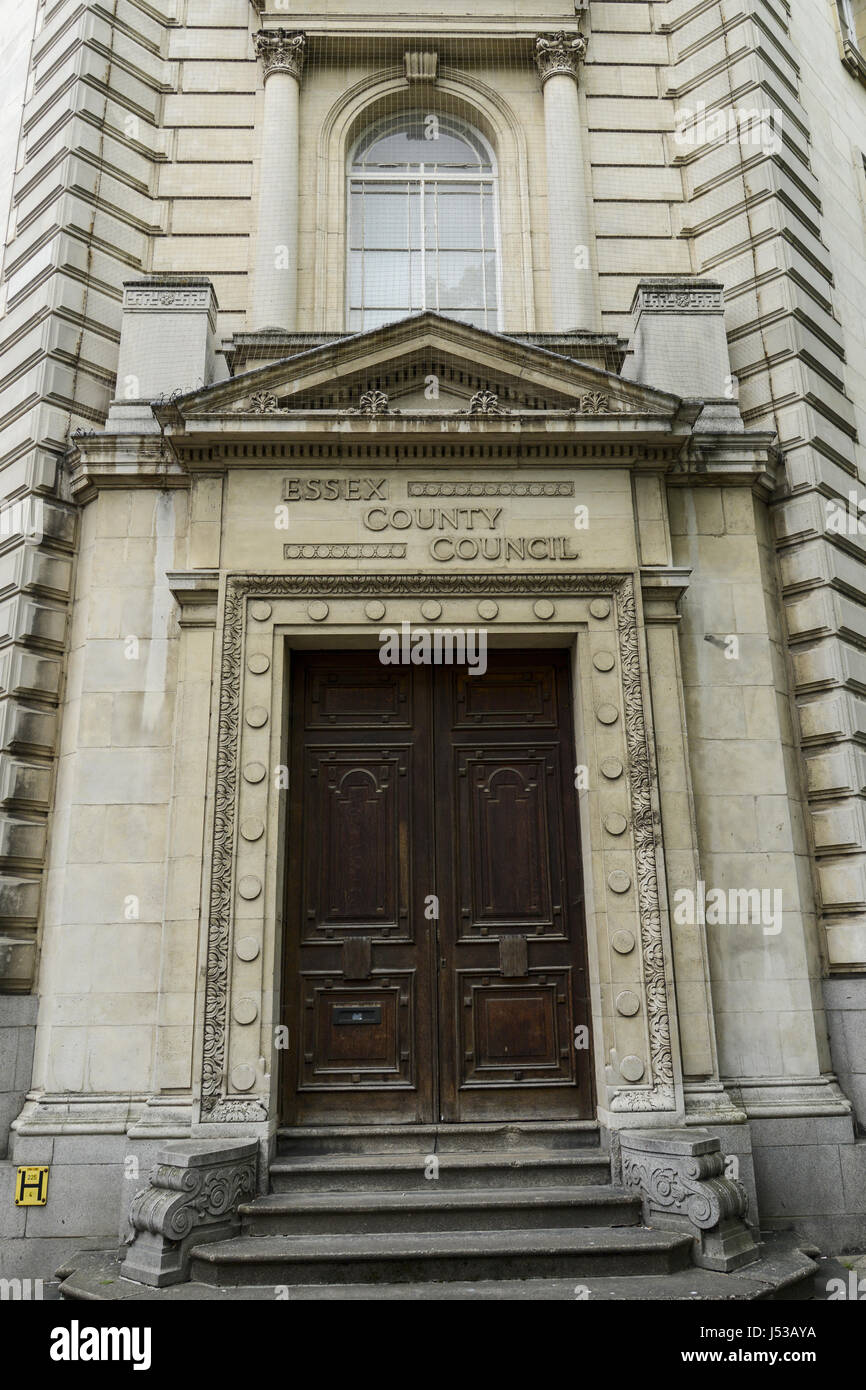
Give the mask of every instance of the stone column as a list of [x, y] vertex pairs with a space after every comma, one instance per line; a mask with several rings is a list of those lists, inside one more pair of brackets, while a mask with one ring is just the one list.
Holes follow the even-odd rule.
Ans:
[[256, 237], [256, 253], [250, 326], [254, 332], [265, 328], [294, 329], [296, 324], [298, 257], [299, 94], [305, 54], [305, 35], [281, 30], [260, 31], [255, 37], [256, 52], [263, 59], [265, 88]]
[[586, 55], [587, 38], [560, 33], [537, 38], [536, 61], [543, 88], [547, 160], [552, 330], [597, 329], [592, 240], [591, 196], [586, 180], [577, 84], [578, 66]]

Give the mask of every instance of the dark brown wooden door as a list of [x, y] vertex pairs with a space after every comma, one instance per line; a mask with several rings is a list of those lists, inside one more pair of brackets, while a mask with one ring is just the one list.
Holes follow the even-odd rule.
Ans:
[[295, 655], [292, 680], [293, 719], [284, 998], [290, 1041], [284, 1068], [284, 1117], [290, 1123], [414, 1122], [588, 1117], [592, 1113], [589, 1051], [575, 1045], [575, 1030], [588, 1016], [568, 654], [490, 652], [485, 676], [469, 675], [465, 668], [382, 666], [375, 653]]
[[582, 899], [567, 654], [490, 653], [485, 676], [468, 675], [466, 668], [441, 668], [435, 685], [436, 813], [440, 894], [441, 1110], [442, 1119], [563, 1118], [590, 1114], [590, 1073], [587, 1047], [575, 1048], [575, 1027], [588, 1023]]

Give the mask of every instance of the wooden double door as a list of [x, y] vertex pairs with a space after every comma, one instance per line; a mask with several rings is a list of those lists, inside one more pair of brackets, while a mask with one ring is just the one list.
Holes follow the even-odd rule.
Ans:
[[283, 1005], [290, 1040], [283, 1070], [284, 1121], [299, 1124], [395, 1123], [583, 1118], [592, 1114], [588, 1003], [568, 654], [490, 651], [485, 675], [471, 675], [465, 666], [381, 665], [377, 653], [294, 654]]

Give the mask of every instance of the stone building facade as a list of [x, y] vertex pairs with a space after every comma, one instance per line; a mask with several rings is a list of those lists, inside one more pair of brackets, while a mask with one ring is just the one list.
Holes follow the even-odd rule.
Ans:
[[[9, 81], [23, 92], [21, 130], [3, 124], [10, 213], [3, 261], [0, 723], [0, 1028], [6, 1165], [50, 1165], [50, 1201], [0, 1217], [10, 1270], [42, 1275], [77, 1248], [124, 1239], [130, 1205], [164, 1143], [256, 1140], [262, 1191], [277, 1130], [295, 1125], [588, 1123], [617, 1160], [623, 1131], [708, 1131], [750, 1195], [750, 1221], [845, 1250], [866, 1240], [866, 563], [860, 505], [866, 402], [866, 36], [854, 0], [476, 0], [392, 6], [299, 0], [288, 11], [244, 0], [115, 0], [94, 6], [39, 0], [34, 32], [10, 47]], [[393, 686], [374, 741], [352, 661], [404, 626], [484, 631], [495, 671], [529, 670], [522, 716], [483, 701], [472, 718], [510, 748], [521, 732], [528, 794], [556, 686], [561, 758], [575, 763], [535, 822], [580, 882], [564, 907], [556, 884], [484, 926], [485, 840], [461, 898], [460, 836], [481, 812], [466, 802], [449, 858], [442, 843], [460, 777], [431, 765], [432, 811], [400, 750], [446, 726], [444, 684]], [[304, 781], [329, 728], [332, 762], [367, 743], [379, 805], [407, 778], [406, 826], [436, 819], [436, 861], [384, 835], [379, 905], [336, 930], [304, 887], [328, 867], [302, 826], [313, 823], [348, 902], [363, 892], [350, 818], [332, 822]], [[375, 1055], [336, 1031], [341, 1007], [382, 1028]], [[531, 836], [516, 792], [504, 838]], [[516, 1070], [503, 1053], [535, 1029], [539, 1037]], [[457, 990], [473, 1022], [436, 1011]]]

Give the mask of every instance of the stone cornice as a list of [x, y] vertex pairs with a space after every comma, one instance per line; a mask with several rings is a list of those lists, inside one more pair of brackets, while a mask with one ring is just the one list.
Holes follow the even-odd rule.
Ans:
[[536, 41], [535, 58], [542, 86], [552, 77], [562, 75], [577, 78], [579, 67], [586, 57], [587, 47], [587, 39], [582, 35], [572, 35], [562, 31], [552, 34], [539, 36]]
[[257, 56], [262, 59], [265, 83], [274, 73], [282, 72], [290, 74], [300, 82], [303, 75], [306, 47], [306, 34], [280, 29], [258, 31], [254, 38]]
[[291, 464], [298, 467], [358, 468], [369, 456], [371, 444], [376, 450], [376, 467], [385, 470], [450, 466], [458, 473], [468, 467], [497, 469], [518, 465], [578, 471], [605, 467], [662, 473], [671, 486], [748, 486], [767, 496], [775, 489], [778, 457], [770, 434], [750, 432], [701, 436], [692, 432], [701, 403], [687, 403], [674, 419], [649, 416], [582, 416], [564, 412], [503, 416], [364, 416], [327, 412], [328, 420], [299, 413], [288, 428], [287, 416], [222, 416], [208, 420], [176, 421], [178, 433], [161, 435], [106, 434], [84, 437], [69, 455], [72, 495], [77, 503], [87, 502], [101, 490], [123, 488], [189, 488], [193, 475], [219, 475], [232, 470], [274, 470]]

